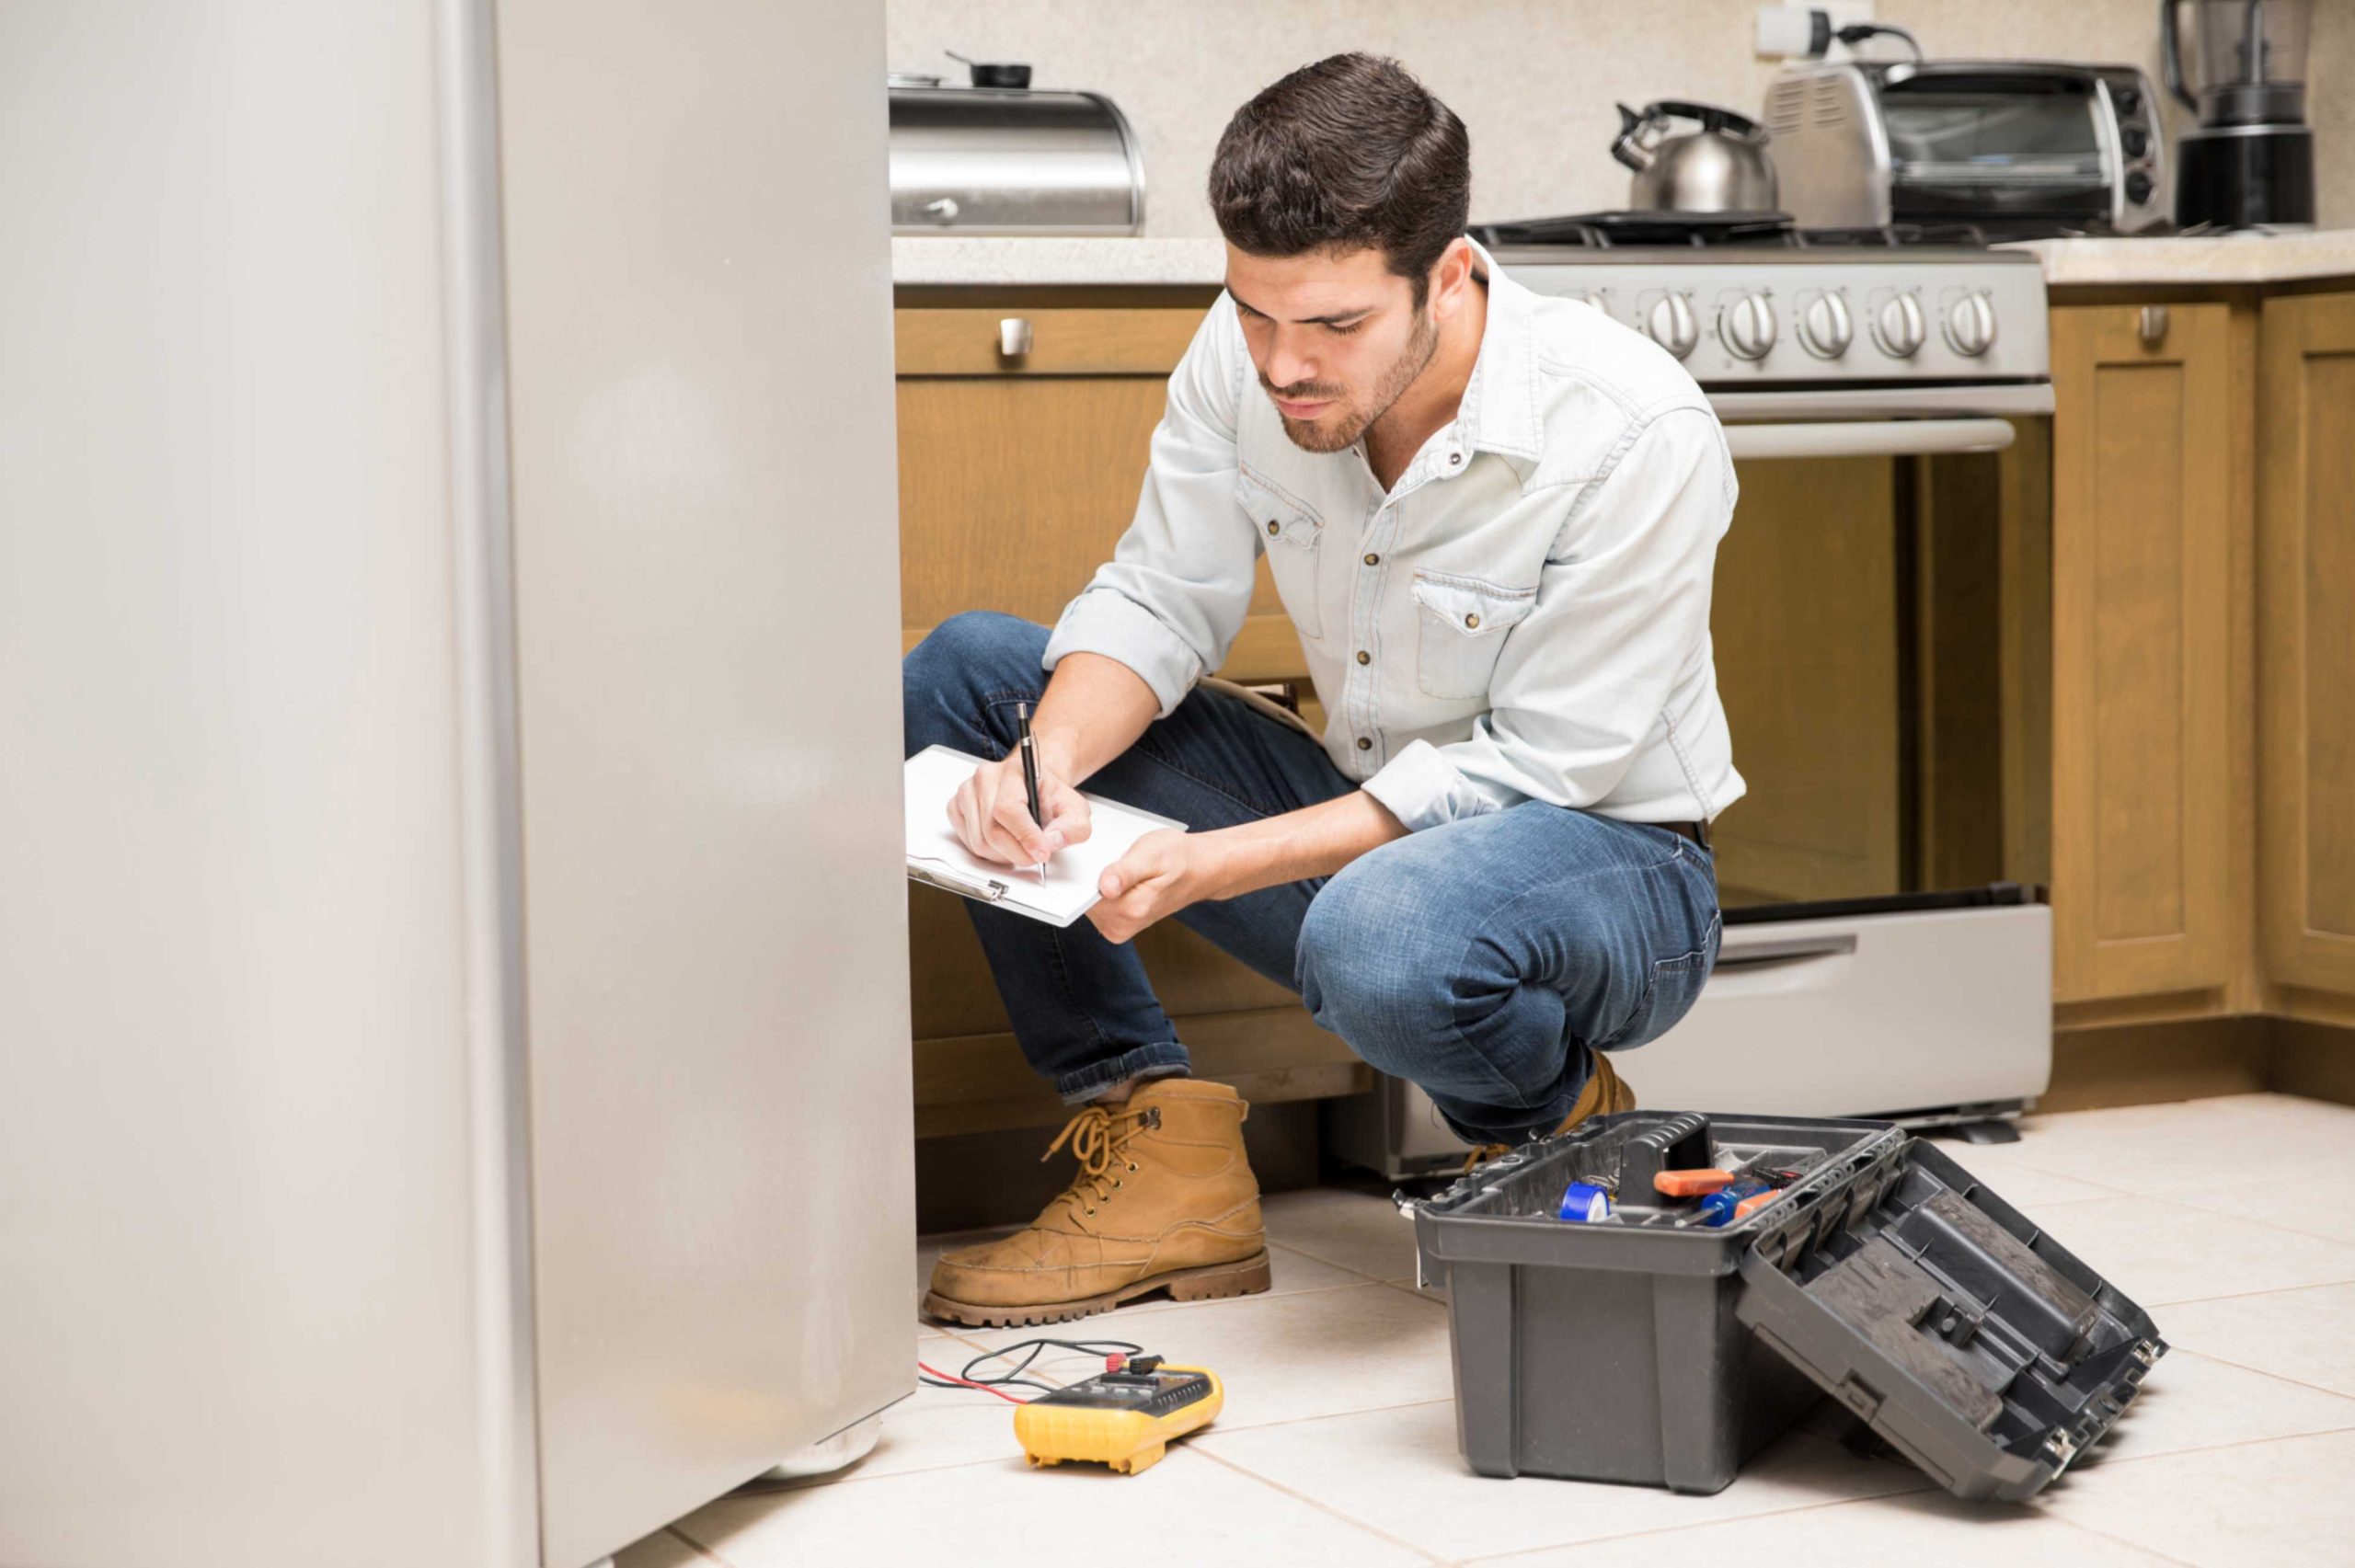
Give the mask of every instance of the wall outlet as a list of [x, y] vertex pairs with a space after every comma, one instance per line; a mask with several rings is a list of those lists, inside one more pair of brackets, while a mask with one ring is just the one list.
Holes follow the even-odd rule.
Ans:
[[[1821, 0], [1815, 5], [1763, 5], [1758, 9], [1755, 50], [1759, 55], [1773, 58], [1808, 58], [1811, 29], [1810, 11], [1824, 12], [1832, 29], [1874, 18], [1875, 0]], [[1834, 40], [1821, 57], [1829, 62], [1854, 58], [1854, 52]]]

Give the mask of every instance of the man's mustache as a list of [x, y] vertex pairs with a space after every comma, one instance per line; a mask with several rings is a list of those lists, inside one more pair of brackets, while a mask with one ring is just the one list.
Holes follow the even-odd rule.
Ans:
[[1344, 388], [1311, 383], [1303, 383], [1285, 387], [1276, 387], [1262, 374], [1258, 379], [1264, 390], [1271, 396], [1285, 401], [1300, 402], [1338, 399], [1343, 394]]

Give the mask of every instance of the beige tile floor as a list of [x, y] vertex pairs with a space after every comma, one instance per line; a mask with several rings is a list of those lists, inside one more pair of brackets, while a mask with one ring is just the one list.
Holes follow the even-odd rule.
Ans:
[[[1264, 1297], [1191, 1305], [1145, 1304], [1051, 1333], [1125, 1338], [1219, 1368], [1229, 1389], [1223, 1418], [1150, 1471], [1127, 1479], [1086, 1467], [1028, 1471], [1013, 1440], [1009, 1406], [982, 1393], [923, 1389], [887, 1413], [877, 1450], [836, 1479], [715, 1503], [624, 1552], [619, 1568], [786, 1568], [789, 1564], [1157, 1564], [1355, 1563], [1664, 1564], [1971, 1562], [2093, 1564], [2355, 1563], [2355, 1109], [2260, 1095], [2031, 1118], [2017, 1146], [1945, 1148], [2153, 1313], [2173, 1347], [2110, 1438], [2028, 1506], [1957, 1504], [1901, 1462], [1859, 1458], [1832, 1439], [1837, 1424], [1820, 1409], [1710, 1498], [1639, 1488], [1473, 1476], [1457, 1456], [1443, 1297], [1415, 1289], [1412, 1230], [1379, 1196], [1332, 1189], [1281, 1195], [1267, 1204], [1276, 1284]], [[912, 1355], [940, 1367], [1041, 1331], [949, 1333], [920, 1322], [909, 1329]], [[1051, 1377], [1083, 1377], [1097, 1365], [1070, 1356], [1041, 1364]], [[916, 1263], [919, 1285], [943, 1240], [928, 1238]]]

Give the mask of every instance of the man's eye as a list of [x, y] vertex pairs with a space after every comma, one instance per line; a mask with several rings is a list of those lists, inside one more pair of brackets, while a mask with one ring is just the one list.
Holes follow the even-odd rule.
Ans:
[[1345, 325], [1336, 324], [1328, 324], [1328, 330], [1337, 336], [1347, 336], [1359, 332], [1364, 324], [1361, 320]]

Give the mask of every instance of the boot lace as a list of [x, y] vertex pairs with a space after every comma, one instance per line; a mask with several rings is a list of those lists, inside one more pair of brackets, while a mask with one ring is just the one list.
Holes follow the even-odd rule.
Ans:
[[1062, 1196], [1092, 1216], [1098, 1205], [1108, 1203], [1123, 1184], [1125, 1173], [1133, 1173], [1138, 1166], [1125, 1157], [1127, 1145], [1144, 1131], [1160, 1127], [1161, 1117], [1158, 1106], [1120, 1110], [1091, 1104], [1070, 1119], [1041, 1158], [1050, 1159], [1068, 1142], [1081, 1168]]

